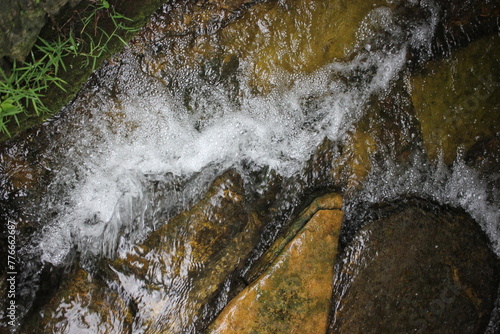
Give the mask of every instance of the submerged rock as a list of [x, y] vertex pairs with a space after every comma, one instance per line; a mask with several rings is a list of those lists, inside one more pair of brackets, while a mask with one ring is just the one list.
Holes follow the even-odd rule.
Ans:
[[434, 37], [434, 53], [439, 57], [444, 55], [448, 55], [453, 48], [462, 47], [479, 38], [492, 34], [498, 33], [498, 19], [500, 16], [500, 6], [498, 2], [486, 0], [463, 1], [457, 0], [444, 0], [439, 2], [443, 8], [440, 14], [440, 23], [436, 29], [437, 30]]
[[386, 217], [368, 223], [361, 229], [340, 258], [334, 285], [334, 306], [328, 333], [414, 333], [483, 333], [488, 323], [493, 306], [500, 277], [499, 260], [489, 248], [486, 238], [475, 222], [464, 213], [437, 207], [421, 201], [413, 202], [391, 205], [393, 212]]
[[57, 332], [66, 333], [76, 326], [81, 326], [80, 331], [115, 333], [141, 330], [147, 333], [167, 332], [172, 333], [196, 332], [220, 310], [218, 299], [224, 300], [235, 280], [237, 271], [241, 269], [254, 245], [258, 240], [262, 226], [256, 214], [246, 210], [242, 178], [235, 172], [230, 170], [216, 179], [204, 198], [190, 210], [182, 213], [166, 223], [148, 237], [146, 241], [113, 260], [102, 260], [95, 273], [91, 274], [77, 267], [46, 306], [40, 312], [40, 321], [45, 332]]
[[[471, 147], [471, 148], [467, 153], [465, 157], [466, 162], [470, 165], [478, 169], [482, 174], [487, 175], [491, 175], [498, 174], [499, 172], [497, 167], [500, 162], [500, 135], [496, 136], [483, 141], [480, 141]], [[496, 188], [500, 189], [500, 187]]]
[[286, 86], [287, 82], [278, 82], [276, 73], [310, 73], [335, 60], [344, 60], [356, 46], [357, 33], [362, 21], [369, 12], [378, 6], [387, 6], [387, 1], [335, 1], [295, 0], [293, 1], [274, 1], [256, 5], [243, 16], [221, 31], [220, 36], [222, 48], [231, 54], [235, 54], [244, 61], [249, 62], [253, 74], [250, 80], [256, 91], [267, 92], [271, 89]]
[[131, 333], [135, 312], [128, 303], [128, 299], [120, 295], [119, 290], [110, 288], [103, 280], [93, 277], [77, 264], [64, 282], [56, 295], [44, 308], [41, 313], [40, 323], [32, 324], [33, 319], [28, 319], [23, 331], [29, 333], [100, 333], [104, 334], [121, 333]]
[[[300, 76], [320, 69], [333, 61], [343, 61], [355, 51], [360, 26], [368, 14], [377, 7], [394, 8], [394, 5], [381, 0], [348, 2], [344, 1], [292, 0], [294, 1], [236, 1], [228, 12], [226, 3], [214, 1], [203, 7], [186, 5], [176, 7], [172, 6], [166, 7], [166, 17], [172, 17], [171, 21], [154, 20], [145, 36], [150, 40], [161, 39], [160, 35], [169, 35], [173, 36], [166, 43], [159, 41], [153, 50], [144, 51], [141, 45], [134, 47], [134, 51], [144, 57], [143, 64], [148, 73], [173, 86], [182, 85], [169, 76], [170, 69], [178, 69], [181, 73], [183, 67], [200, 68], [200, 72], [206, 72], [206, 67], [213, 63], [220, 64], [214, 69], [209, 69], [211, 81], [221, 79], [222, 69], [237, 58], [239, 68], [249, 72], [249, 79], [246, 83], [254, 93], [269, 93], [275, 89], [282, 90], [290, 86]], [[145, 39], [138, 44], [146, 43]]]
[[498, 89], [500, 84], [498, 80], [500, 76], [500, 61], [496, 55], [500, 54], [500, 44], [498, 34], [472, 43], [468, 47], [454, 51], [450, 59], [438, 61], [429, 62], [421, 74], [411, 79], [412, 91], [412, 98], [416, 114], [421, 126], [424, 145], [431, 159], [435, 159], [442, 154], [446, 163], [451, 164], [457, 156], [457, 149], [462, 148], [467, 150], [479, 140], [488, 139], [495, 135], [500, 128]]
[[255, 281], [245, 289], [227, 305], [212, 325], [208, 329], [207, 333], [320, 333], [326, 330], [333, 275], [333, 264], [337, 251], [337, 244], [342, 218], [342, 210], [320, 210], [314, 205], [303, 213], [316, 212], [294, 239], [289, 242], [270, 267]]

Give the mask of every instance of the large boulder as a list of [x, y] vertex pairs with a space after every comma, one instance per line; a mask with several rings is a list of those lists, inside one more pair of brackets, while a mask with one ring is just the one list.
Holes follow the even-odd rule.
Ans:
[[475, 222], [465, 213], [438, 207], [424, 201], [409, 201], [390, 206], [392, 211], [385, 217], [369, 222], [359, 231], [338, 262], [339, 266], [334, 285], [334, 306], [328, 333], [483, 333], [490, 318], [500, 277], [498, 257], [492, 252], [484, 235]]

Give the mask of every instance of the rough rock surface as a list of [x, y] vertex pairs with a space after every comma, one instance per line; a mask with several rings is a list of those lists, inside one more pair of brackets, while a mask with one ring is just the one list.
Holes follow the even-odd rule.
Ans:
[[74, 6], [82, 0], [7, 0], [2, 2], [2, 9], [0, 12], [0, 59], [6, 56], [19, 61], [23, 61], [30, 51], [37, 39], [38, 34], [44, 25], [48, 16], [52, 16], [58, 13], [61, 8], [67, 4]]

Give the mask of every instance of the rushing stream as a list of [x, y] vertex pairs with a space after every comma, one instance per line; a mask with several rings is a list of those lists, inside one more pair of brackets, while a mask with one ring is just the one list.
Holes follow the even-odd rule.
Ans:
[[[283, 47], [286, 31], [275, 31], [273, 18], [253, 17], [252, 10], [242, 18], [258, 25], [258, 35], [252, 43], [262, 43], [240, 58], [232, 57], [203, 59], [210, 52], [197, 49], [205, 46], [209, 50], [221, 43], [219, 31], [226, 24], [214, 25], [213, 30], [164, 38], [158, 22], [176, 8], [168, 4], [141, 34], [152, 40], [145, 45], [140, 38], [98, 70], [72, 102], [23, 142], [14, 140], [5, 144], [2, 154], [2, 179], [5, 185], [9, 176], [8, 165], [30, 160], [38, 163], [30, 184], [39, 191], [21, 191], [13, 195], [9, 187], [2, 188], [3, 200], [10, 199], [16, 209], [1, 214], [10, 221], [18, 220], [35, 227], [28, 244], [20, 245], [20, 293], [25, 304], [19, 307], [21, 317], [29, 308], [37, 291], [43, 263], [59, 267], [72, 263], [76, 253], [85, 269], [92, 271], [95, 259], [123, 257], [166, 221], [200, 200], [216, 177], [228, 169], [234, 169], [243, 177], [246, 191], [257, 195], [265, 191], [266, 184], [255, 184], [255, 174], [271, 171], [286, 180], [276, 220], [267, 237], [271, 240], [292, 211], [297, 208], [308, 191], [304, 174], [311, 156], [325, 140], [339, 145], [346, 142], [360, 120], [369, 114], [373, 96], [389, 94], [399, 81], [410, 92], [411, 68], [433, 57], [432, 44], [442, 9], [431, 0], [405, 2], [397, 7], [390, 1], [367, 11], [356, 30], [356, 43], [343, 50], [346, 61], [332, 59], [313, 70], [301, 71], [299, 63], [293, 70], [278, 67], [260, 68], [265, 48], [283, 48], [276, 54], [284, 59], [295, 49], [315, 53], [314, 45], [303, 45], [317, 42], [315, 32], [320, 8], [302, 9], [301, 17], [294, 22], [297, 33]], [[347, 194], [344, 209], [348, 218], [356, 216], [359, 203], [377, 203], [411, 195], [462, 208], [476, 220], [489, 238], [496, 254], [500, 255], [500, 196], [494, 183], [482, 178], [479, 172], [465, 163], [463, 154], [459, 154], [452, 165], [448, 167], [441, 159], [431, 162], [426, 158], [421, 145], [417, 144], [403, 163], [388, 151], [384, 158], [372, 162], [372, 168], [360, 187], [343, 186]], [[408, 122], [402, 122], [400, 131], [417, 142], [420, 135]], [[341, 165], [346, 158], [338, 149], [332, 149], [334, 160]], [[236, 40], [233, 45], [221, 47], [229, 54], [246, 41]], [[67, 312], [68, 318], [88, 311], [75, 304], [72, 312]], [[137, 311], [143, 319], [153, 316], [154, 311], [145, 308]], [[70, 321], [62, 332], [76, 333], [78, 326]], [[138, 282], [127, 281], [125, 290], [142, 288]], [[163, 297], [143, 296], [152, 303]], [[278, 7], [294, 6], [280, 0]], [[140, 333], [142, 328], [139, 322], [134, 328]], [[250, 38], [242, 32], [240, 39]], [[409, 8], [412, 15], [400, 8]]]

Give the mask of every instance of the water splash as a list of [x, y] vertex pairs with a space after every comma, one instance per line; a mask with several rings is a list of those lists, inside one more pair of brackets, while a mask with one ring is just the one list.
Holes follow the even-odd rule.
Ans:
[[[350, 205], [354, 208], [356, 203], [363, 202], [374, 203], [386, 202], [407, 196], [414, 196], [428, 199], [444, 205], [463, 208], [481, 227], [492, 243], [491, 248], [500, 255], [500, 208], [498, 204], [499, 190], [495, 188], [494, 183], [484, 179], [478, 171], [465, 163], [463, 158], [460, 154], [451, 168], [445, 165], [442, 158], [435, 163], [429, 163], [420, 152], [415, 152], [409, 165], [398, 163], [389, 158], [373, 167], [364, 185], [363, 190], [356, 194]], [[345, 216], [351, 216], [350, 211]]]

